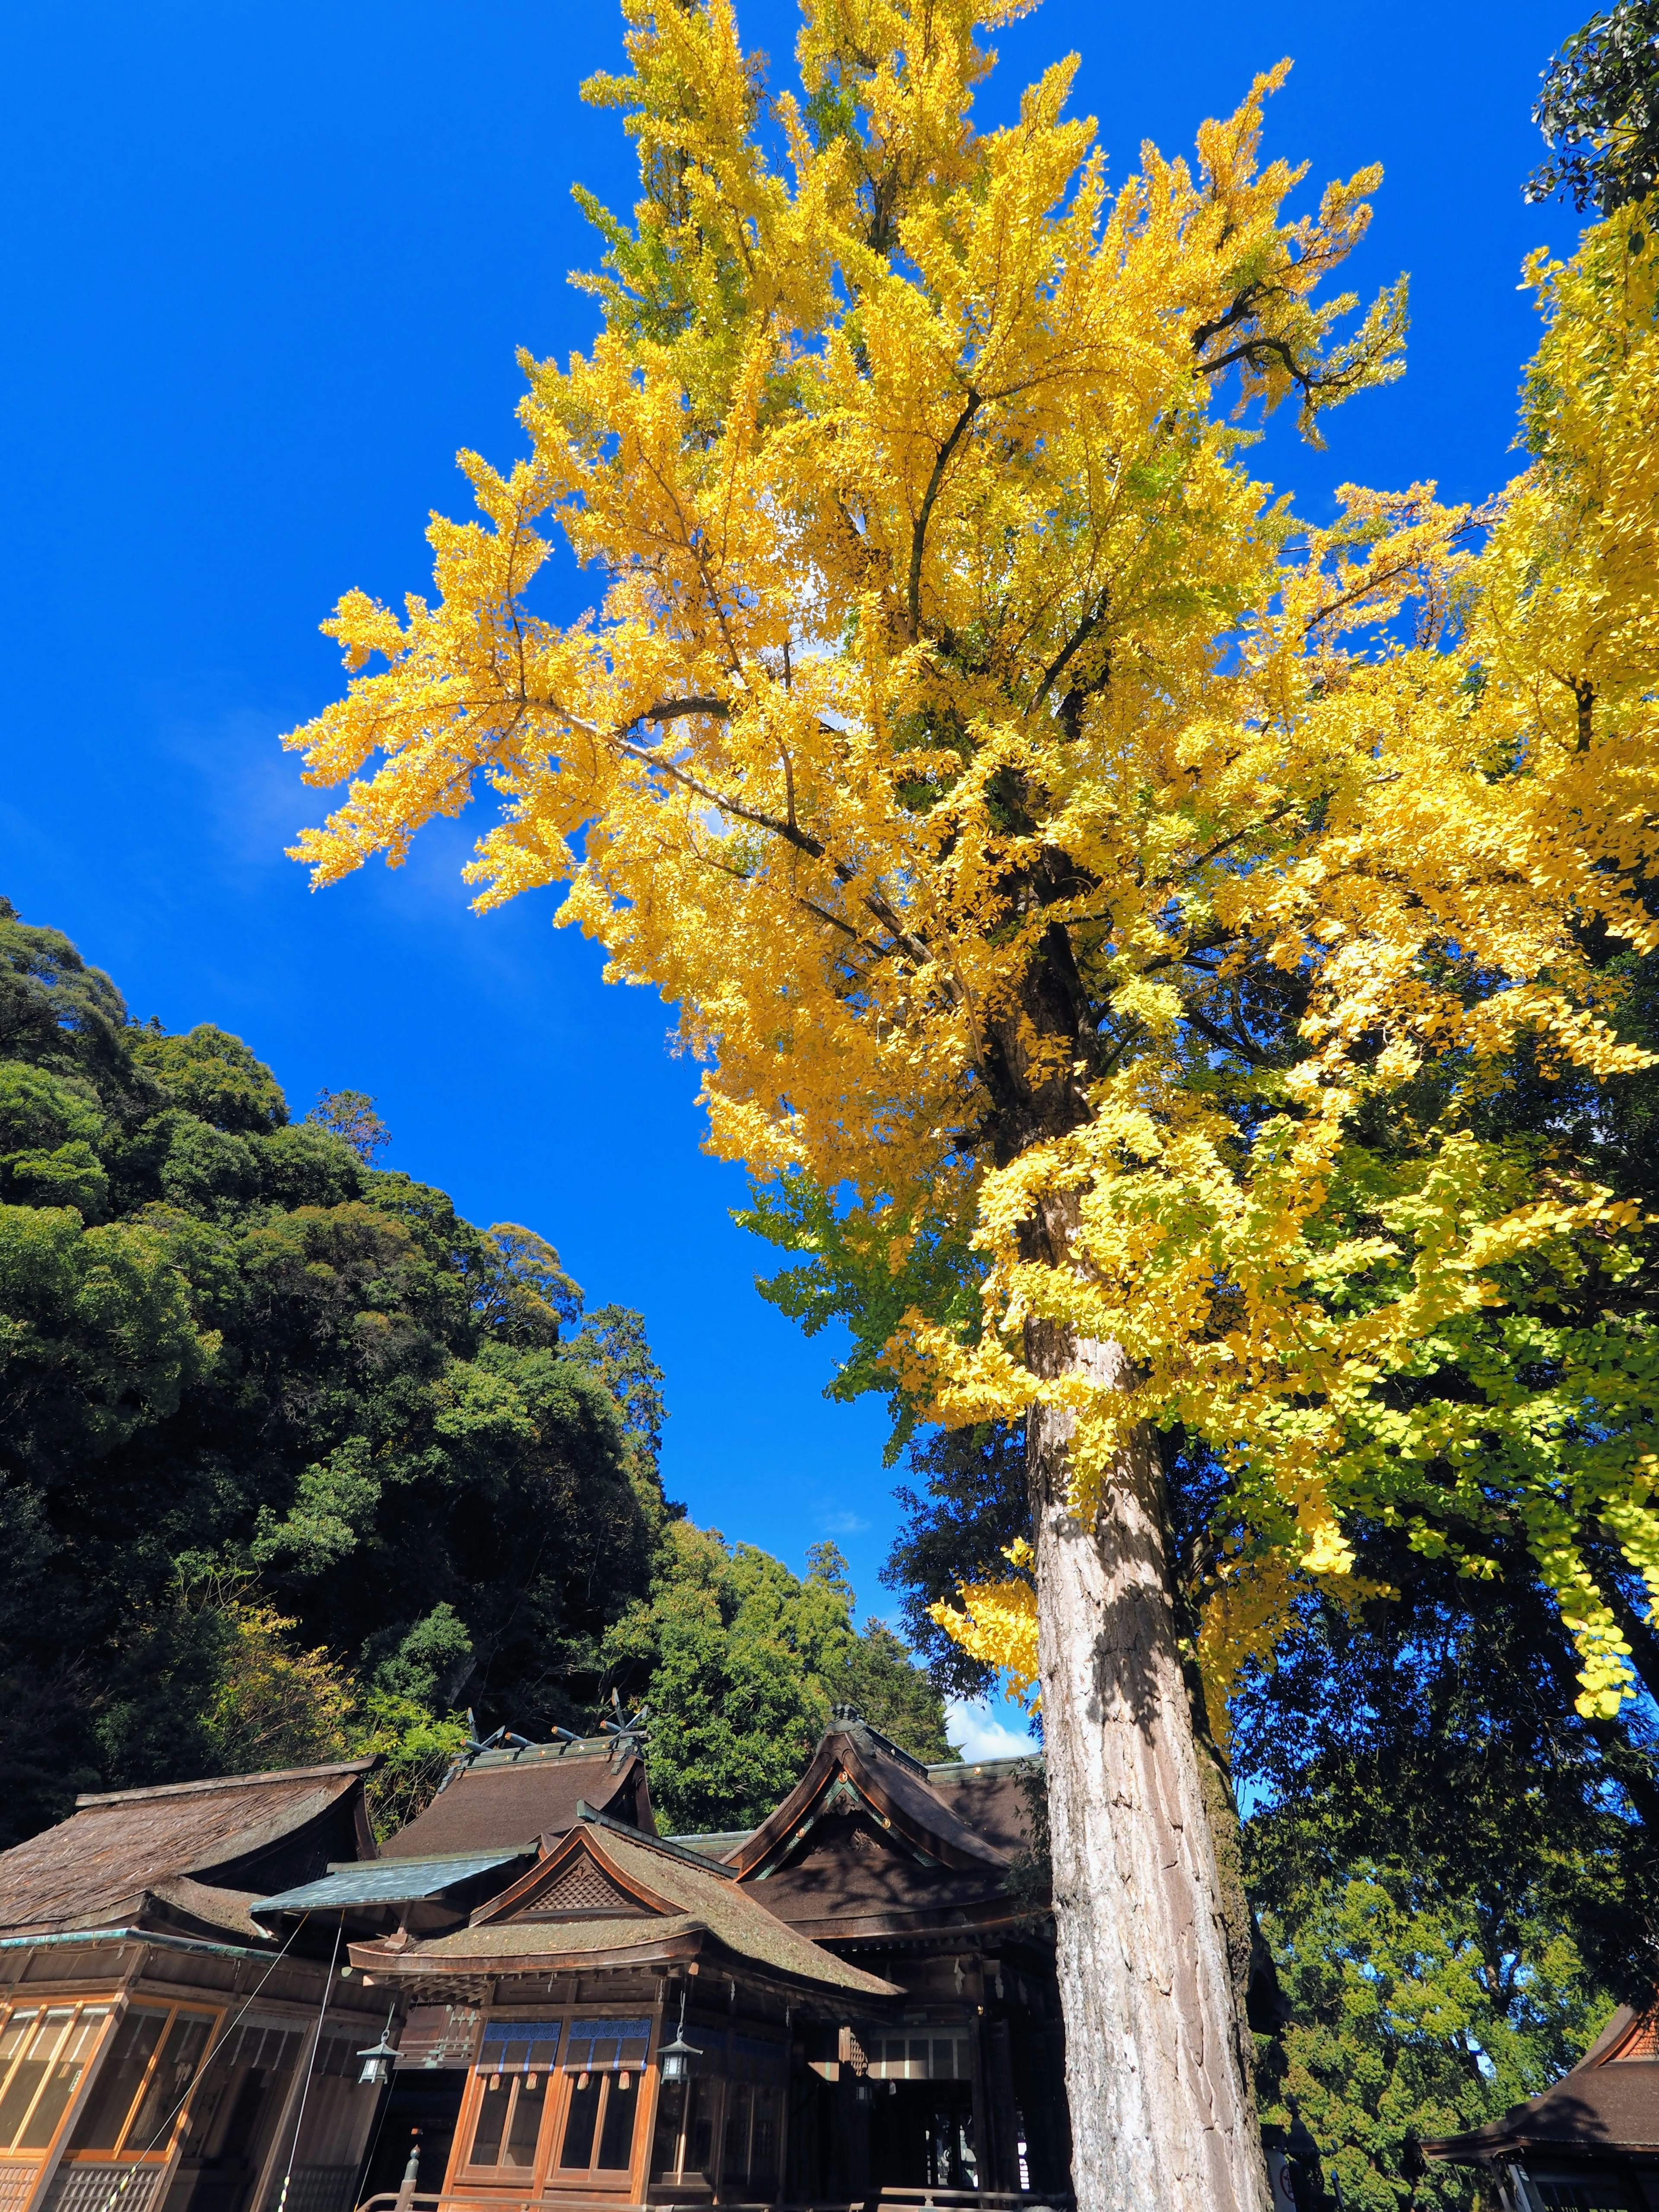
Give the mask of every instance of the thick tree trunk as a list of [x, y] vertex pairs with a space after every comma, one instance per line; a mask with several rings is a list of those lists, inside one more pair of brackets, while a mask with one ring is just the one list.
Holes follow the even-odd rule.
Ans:
[[[1091, 1526], [1066, 1504], [1071, 1415], [1036, 1407], [1027, 1436], [1035, 1530], [1041, 1680], [1052, 1836], [1054, 1891], [1079, 2212], [1268, 2212], [1267, 2181], [1248, 2074], [1249, 2040], [1236, 1987], [1220, 1879], [1167, 1579], [1162, 1473], [1150, 1437], [1127, 1448]], [[1072, 1342], [1037, 1324], [1030, 1350], [1046, 1372], [1073, 1364], [1111, 1387], [1127, 1382], [1127, 1364], [1116, 1345]]]

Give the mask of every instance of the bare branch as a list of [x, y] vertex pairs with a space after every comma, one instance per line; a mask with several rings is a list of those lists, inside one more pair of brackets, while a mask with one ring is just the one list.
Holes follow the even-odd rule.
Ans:
[[1211, 1022], [1189, 1004], [1183, 1004], [1182, 1018], [1189, 1023], [1219, 1048], [1239, 1055], [1254, 1066], [1264, 1065], [1265, 1057], [1257, 1048]]
[[708, 786], [656, 750], [631, 743], [617, 733], [599, 733], [603, 741], [611, 743], [627, 756], [669, 777], [732, 817], [771, 832], [814, 858], [823, 858], [825, 850], [821, 842], [777, 817], [748, 806]]
[[1288, 343], [1276, 337], [1260, 336], [1246, 340], [1220, 356], [1198, 363], [1201, 374], [1214, 374], [1243, 360], [1259, 368], [1262, 354], [1276, 356], [1290, 378], [1301, 388], [1305, 398], [1310, 398], [1315, 391], [1336, 380], [1321, 379], [1299, 365]]
[[658, 702], [635, 716], [627, 726], [652, 722], [663, 723], [695, 715], [706, 715], [717, 720], [730, 720], [731, 711], [730, 702], [716, 698], [693, 697], [689, 699]]
[[[1310, 615], [1304, 627], [1304, 635], [1333, 614], [1363, 599], [1371, 592], [1407, 574], [1420, 563], [1423, 556], [1420, 552], [1380, 571], [1367, 575], [1358, 583]], [[1445, 531], [1440, 542], [1449, 545], [1485, 525], [1492, 517], [1491, 507], [1478, 510]]]

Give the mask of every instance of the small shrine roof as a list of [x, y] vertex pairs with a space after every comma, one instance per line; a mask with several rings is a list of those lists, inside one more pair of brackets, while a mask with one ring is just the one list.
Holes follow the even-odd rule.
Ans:
[[[822, 1820], [844, 1802], [866, 1805], [881, 1827], [936, 1866], [1000, 1882], [1008, 1871], [1015, 1844], [994, 1842], [964, 1815], [986, 1809], [965, 1796], [960, 1783], [936, 1783], [934, 1774], [949, 1770], [929, 1769], [854, 1714], [842, 1713], [831, 1723], [796, 1788], [727, 1857], [742, 1880], [767, 1880], [798, 1850]], [[995, 1796], [1000, 1835], [1009, 1828], [1000, 1787]]]
[[503, 1851], [454, 1854], [423, 1859], [391, 1858], [331, 1866], [325, 1876], [257, 1902], [252, 1908], [257, 1913], [299, 1912], [362, 1905], [410, 1903], [440, 1898], [447, 1891], [494, 1869], [509, 1866], [537, 1848], [533, 1844]]
[[351, 1961], [376, 1977], [416, 1978], [428, 1984], [441, 1975], [502, 1971], [507, 1960], [522, 1960], [529, 1970], [550, 1972], [564, 1962], [627, 1966], [712, 1948], [732, 1961], [829, 1990], [884, 1999], [899, 1995], [894, 1985], [833, 1954], [781, 1922], [720, 1868], [696, 1864], [695, 1853], [589, 1814], [512, 1886], [477, 1910], [468, 1927], [425, 1940], [354, 1944]]
[[1421, 2145], [1430, 2157], [1462, 2163], [1487, 2163], [1534, 2148], [1582, 2155], [1659, 2153], [1659, 2039], [1653, 2014], [1638, 2015], [1629, 2007], [1621, 2008], [1579, 2063], [1547, 2091], [1480, 2128]]
[[381, 1858], [429, 1859], [463, 1851], [504, 1853], [528, 1850], [539, 1835], [568, 1832], [578, 1821], [578, 1805], [585, 1801], [651, 1833], [654, 1829], [643, 1761], [631, 1742], [607, 1736], [526, 1746], [517, 1750], [489, 1751], [476, 1758], [444, 1786], [418, 1816], [380, 1845]]

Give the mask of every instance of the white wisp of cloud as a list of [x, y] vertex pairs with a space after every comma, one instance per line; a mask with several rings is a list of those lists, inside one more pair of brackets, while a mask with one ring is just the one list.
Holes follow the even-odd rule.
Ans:
[[[988, 1700], [949, 1699], [946, 1703], [946, 1731], [949, 1741], [961, 1748], [963, 1759], [970, 1764], [1030, 1755], [1039, 1747], [1030, 1732], [1008, 1725], [994, 1710]], [[1018, 1707], [1004, 1706], [1003, 1711], [1017, 1722], [1020, 1717]]]

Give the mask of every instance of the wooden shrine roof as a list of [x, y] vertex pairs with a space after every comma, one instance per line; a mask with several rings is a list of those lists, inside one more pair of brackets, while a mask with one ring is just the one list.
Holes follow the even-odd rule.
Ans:
[[1589, 2157], [1632, 2153], [1659, 2154], [1659, 2036], [1653, 2011], [1640, 2014], [1622, 2007], [1579, 2063], [1547, 2091], [1486, 2125], [1455, 2136], [1422, 2143], [1428, 2156], [1462, 2163], [1492, 2163], [1532, 2149]]
[[1019, 1784], [1031, 1760], [925, 1766], [854, 1715], [842, 1714], [825, 1734], [799, 1785], [760, 1827], [736, 1844], [725, 1858], [742, 1883], [775, 1915], [818, 1942], [870, 1942], [1002, 1924], [1019, 1914], [1007, 1888], [1016, 1857], [1026, 1843], [1025, 1801]]
[[473, 1914], [470, 1925], [434, 1938], [352, 1944], [351, 1962], [379, 1980], [411, 1978], [429, 1987], [445, 1977], [641, 1966], [708, 1955], [714, 1971], [747, 1968], [806, 1990], [887, 2000], [901, 1994], [892, 1984], [825, 1950], [781, 1921], [718, 1865], [699, 1862], [696, 1854], [590, 1814], [564, 1838], [550, 1838], [538, 1863]]
[[258, 1937], [246, 1909], [272, 1876], [295, 1881], [321, 1871], [349, 1845], [369, 1858], [375, 1851], [362, 1803], [362, 1777], [378, 1762], [363, 1760], [80, 1796], [71, 1817], [0, 1855], [0, 1929], [13, 1934], [94, 1928], [117, 1919], [179, 1918]]
[[584, 1802], [651, 1834], [655, 1829], [643, 1760], [633, 1746], [605, 1737], [527, 1746], [518, 1751], [490, 1751], [474, 1759], [446, 1785], [417, 1817], [381, 1844], [381, 1857], [436, 1858], [462, 1852], [529, 1850], [539, 1836], [568, 1832], [577, 1822], [577, 1805]]

